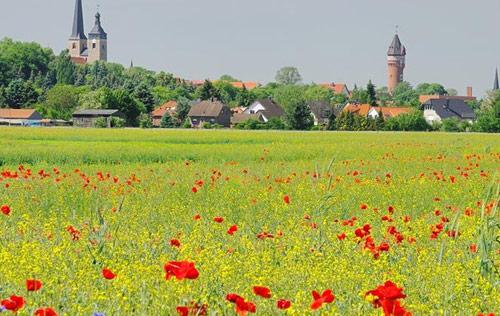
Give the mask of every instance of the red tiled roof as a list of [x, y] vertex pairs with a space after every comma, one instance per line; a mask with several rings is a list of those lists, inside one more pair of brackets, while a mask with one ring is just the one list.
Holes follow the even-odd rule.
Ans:
[[152, 116], [155, 117], [162, 117], [166, 114], [164, 113], [170, 112], [175, 110], [177, 105], [177, 102], [173, 100], [169, 101], [157, 108], [152, 112]]
[[233, 82], [231, 83], [233, 87], [240, 88], [242, 89], [244, 85], [244, 87], [248, 90], [251, 90], [256, 88], [260, 85], [256, 82]]
[[348, 104], [344, 107], [343, 111], [347, 112], [351, 112], [351, 113], [363, 116], [367, 116], [371, 108], [372, 107], [368, 104]]
[[75, 64], [83, 65], [87, 63], [87, 59], [84, 57], [71, 57], [71, 61]]
[[6, 109], [0, 109], [0, 118], [7, 119], [29, 119], [33, 117], [35, 115], [39, 117], [41, 117], [40, 116], [36, 110], [32, 109], [8, 109], [4, 108]]
[[322, 83], [321, 86], [329, 89], [333, 91], [334, 91], [335, 94], [343, 94], [344, 92], [349, 93], [345, 83]]

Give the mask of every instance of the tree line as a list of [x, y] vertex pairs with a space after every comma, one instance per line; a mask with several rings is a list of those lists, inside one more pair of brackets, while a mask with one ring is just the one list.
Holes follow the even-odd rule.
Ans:
[[[239, 80], [228, 75], [224, 75], [218, 80], [212, 82], [207, 80], [202, 86], [196, 87], [188, 81], [177, 78], [166, 72], [155, 72], [139, 67], [125, 67], [119, 64], [106, 62], [96, 62], [92, 64], [78, 65], [74, 64], [66, 50], [55, 56], [53, 51], [38, 44], [15, 41], [8, 38], [0, 41], [0, 106], [12, 108], [34, 108], [47, 118], [70, 120], [74, 111], [81, 109], [117, 109], [126, 115], [125, 125], [147, 127], [151, 126], [149, 114], [157, 106], [171, 100], [178, 101], [178, 111], [174, 117], [164, 118], [163, 127], [188, 127], [186, 120], [191, 101], [217, 99], [231, 107], [248, 106], [258, 99], [271, 98], [283, 107], [286, 113], [284, 120], [266, 125], [250, 123], [260, 128], [272, 128], [309, 129], [313, 126], [308, 103], [314, 101], [322, 101], [336, 107], [352, 102], [366, 103], [376, 106], [411, 106], [417, 111], [420, 107], [418, 96], [424, 94], [457, 94], [453, 89], [447, 89], [439, 84], [423, 83], [414, 88], [408, 83], [404, 82], [397, 86], [393, 94], [389, 94], [386, 87], [376, 88], [370, 81], [365, 88], [355, 86], [350, 96], [335, 93], [330, 89], [317, 84], [303, 84], [299, 71], [293, 67], [284, 67], [277, 72], [275, 82], [252, 89], [234, 87], [231, 83]], [[498, 131], [500, 97], [493, 92], [487, 99], [470, 104], [478, 112], [478, 121], [482, 127], [476, 129], [482, 131]], [[366, 122], [367, 118], [354, 118], [337, 115], [326, 128], [344, 130], [367, 130], [380, 129], [380, 125]], [[384, 129], [406, 128], [403, 123], [385, 122]], [[446, 128], [457, 129], [464, 128], [458, 122], [447, 123]]]

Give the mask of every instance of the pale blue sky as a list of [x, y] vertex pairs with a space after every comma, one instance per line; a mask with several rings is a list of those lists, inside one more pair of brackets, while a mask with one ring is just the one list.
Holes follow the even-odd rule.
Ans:
[[[217, 78], [227, 73], [243, 80], [266, 82], [273, 80], [276, 70], [282, 66], [291, 65], [298, 67], [306, 82], [347, 82], [351, 88], [354, 83], [362, 86], [371, 78], [377, 86], [386, 86], [386, 52], [394, 33], [395, 25], [399, 25], [401, 38], [408, 51], [405, 79], [414, 84], [422, 82], [439, 82], [464, 94], [466, 85], [473, 85], [475, 94], [481, 95], [492, 86], [495, 67], [500, 66], [500, 0], [254, 0], [250, 1], [232, 0], [84, 0], [85, 32], [91, 29], [97, 4], [101, 6], [103, 26], [109, 35], [109, 60], [128, 65], [133, 58], [134, 64], [155, 70], [165, 70], [187, 79]], [[64, 48], [71, 31], [74, 0], [3, 0], [0, 9], [0, 37], [9, 37], [20, 40], [40, 42], [58, 52]]]

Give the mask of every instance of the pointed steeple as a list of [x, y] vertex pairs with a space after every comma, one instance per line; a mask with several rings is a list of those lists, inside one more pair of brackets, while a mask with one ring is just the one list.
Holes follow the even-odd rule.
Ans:
[[402, 44], [398, 35], [396, 33], [391, 44], [388, 50], [387, 56], [405, 56], [406, 54], [406, 49]]
[[500, 90], [499, 81], [498, 73], [498, 69], [496, 69], [494, 84], [493, 90], [496, 91], [496, 90]]
[[84, 29], [83, 17], [82, 0], [76, 0], [75, 5], [74, 15], [73, 26], [71, 37], [71, 39], [80, 39], [84, 40], [87, 39]]
[[101, 21], [100, 18], [101, 16], [99, 12], [97, 12], [95, 16], [95, 24], [93, 28], [89, 33], [90, 40], [91, 39], [97, 38], [101, 39], [105, 39], [107, 38], [107, 34], [103, 29], [101, 25]]

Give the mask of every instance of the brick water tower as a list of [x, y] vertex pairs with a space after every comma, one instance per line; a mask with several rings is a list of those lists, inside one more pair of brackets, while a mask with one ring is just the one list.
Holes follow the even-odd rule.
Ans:
[[396, 34], [388, 50], [387, 56], [388, 66], [388, 92], [392, 94], [394, 90], [399, 83], [403, 82], [404, 78], [404, 74], [406, 54], [406, 48], [402, 45], [400, 40], [398, 34]]

